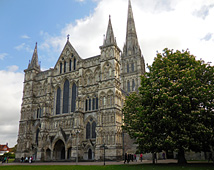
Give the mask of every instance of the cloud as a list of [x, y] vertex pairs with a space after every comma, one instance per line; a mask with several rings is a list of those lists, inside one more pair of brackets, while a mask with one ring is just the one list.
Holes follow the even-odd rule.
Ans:
[[33, 53], [33, 49], [28, 45], [25, 43], [23, 43], [19, 45], [14, 47], [15, 49], [19, 51], [24, 50], [30, 53]]
[[2, 60], [9, 54], [5, 53], [1, 53], [0, 56], [0, 60]]
[[[198, 57], [198, 59], [202, 58], [207, 62], [212, 61], [214, 57], [211, 51], [214, 41], [209, 41], [208, 45], [201, 41], [201, 37], [204, 37], [208, 32], [212, 33], [214, 29], [214, 11], [211, 2], [207, 0], [198, 0], [196, 4], [194, 0], [165, 0], [161, 1], [157, 0], [146, 0], [142, 1], [138, 0], [132, 0], [132, 6], [134, 15], [135, 23], [139, 41], [146, 63], [152, 64], [154, 58], [157, 50], [160, 52], [166, 47], [180, 50], [189, 48], [191, 52]], [[66, 42], [66, 35], [70, 33], [70, 41], [81, 57], [86, 58], [100, 54], [99, 46], [101, 46], [103, 41], [103, 34], [105, 34], [107, 29], [108, 19], [109, 13], [111, 16], [114, 33], [117, 40], [118, 46], [122, 49], [125, 42], [127, 15], [127, 11], [128, 5], [127, 0], [98, 0], [97, 5], [93, 13], [86, 17], [75, 21], [75, 23], [68, 23], [64, 29], [62, 29], [61, 34], [57, 36], [50, 35], [48, 32], [42, 32], [41, 36], [43, 36], [44, 40], [41, 44], [41, 49], [49, 51], [49, 55], [52, 61], [56, 61]], [[202, 9], [198, 11], [210, 11], [208, 12], [201, 12], [201, 14], [206, 14], [206, 20], [202, 20], [194, 15], [192, 14], [198, 9]], [[118, 7], [120, 7], [120, 12], [118, 12]]]
[[212, 37], [213, 33], [207, 33], [201, 40], [209, 41]]
[[16, 65], [11, 65], [13, 66], [7, 66], [8, 71], [11, 72], [15, 72], [20, 68]]
[[203, 5], [200, 10], [195, 10], [193, 13], [195, 16], [203, 19], [207, 19], [206, 18], [209, 14], [210, 9], [214, 7], [214, 4], [209, 4], [211, 5]]
[[27, 35], [22, 35], [21, 38], [24, 39], [29, 39], [31, 38]]
[[1, 76], [0, 83], [1, 85], [0, 92], [0, 141], [2, 143], [6, 143], [8, 142], [10, 147], [14, 146], [16, 143], [18, 132], [18, 126], [19, 122], [18, 121], [20, 118], [20, 112], [21, 108], [22, 96], [23, 85], [24, 75], [21, 73], [16, 73], [10, 70], [11, 71], [0, 70], [0, 78]]

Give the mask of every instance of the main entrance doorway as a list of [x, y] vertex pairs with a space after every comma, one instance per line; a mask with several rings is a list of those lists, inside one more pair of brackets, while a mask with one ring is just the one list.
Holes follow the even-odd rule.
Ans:
[[54, 149], [54, 156], [55, 160], [61, 160], [65, 159], [65, 146], [63, 141], [62, 140], [58, 140], [55, 144]]

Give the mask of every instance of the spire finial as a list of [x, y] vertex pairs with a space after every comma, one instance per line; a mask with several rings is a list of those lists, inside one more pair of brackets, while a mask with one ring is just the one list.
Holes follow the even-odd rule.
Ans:
[[67, 38], [68, 42], [69, 40], [70, 35], [68, 33]]

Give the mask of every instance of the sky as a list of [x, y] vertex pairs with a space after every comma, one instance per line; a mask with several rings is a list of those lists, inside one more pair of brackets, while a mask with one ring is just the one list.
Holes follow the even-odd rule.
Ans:
[[[70, 42], [79, 54], [81, 58], [86, 58], [101, 54], [99, 48], [103, 41], [103, 36], [106, 32], [107, 28], [109, 15], [111, 15], [113, 29], [119, 48], [122, 49], [125, 42], [127, 14], [128, 8], [128, 0], [29, 0], [0, 0], [0, 144], [8, 143], [10, 147], [14, 146], [17, 142], [18, 128], [20, 117], [24, 76], [24, 69], [26, 69], [31, 59], [36, 42], [38, 43], [38, 52], [39, 60], [42, 70], [46, 70], [52, 67], [54, 67], [67, 40], [67, 35], [70, 35]], [[201, 59], [206, 62], [210, 62], [214, 63], [214, 0], [131, 0], [137, 34], [142, 53], [147, 64], [151, 65], [157, 52], [161, 52], [165, 47], [176, 50], [184, 50], [189, 49], [190, 53], [196, 56], [196, 59]]]

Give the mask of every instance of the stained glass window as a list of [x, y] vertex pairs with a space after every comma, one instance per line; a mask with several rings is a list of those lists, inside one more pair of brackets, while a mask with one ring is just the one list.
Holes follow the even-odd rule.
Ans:
[[64, 84], [63, 95], [63, 113], [68, 113], [69, 101], [69, 82], [67, 79]]
[[92, 124], [92, 138], [96, 138], [96, 130], [95, 132], [96, 128], [96, 124], [95, 120]]
[[75, 82], [72, 87], [72, 97], [71, 108], [71, 112], [74, 112], [76, 108], [76, 104], [77, 90]]
[[61, 90], [59, 86], [57, 90], [56, 104], [56, 114], [60, 114], [60, 102], [61, 94]]
[[90, 139], [90, 123], [88, 122], [86, 126], [86, 139]]

